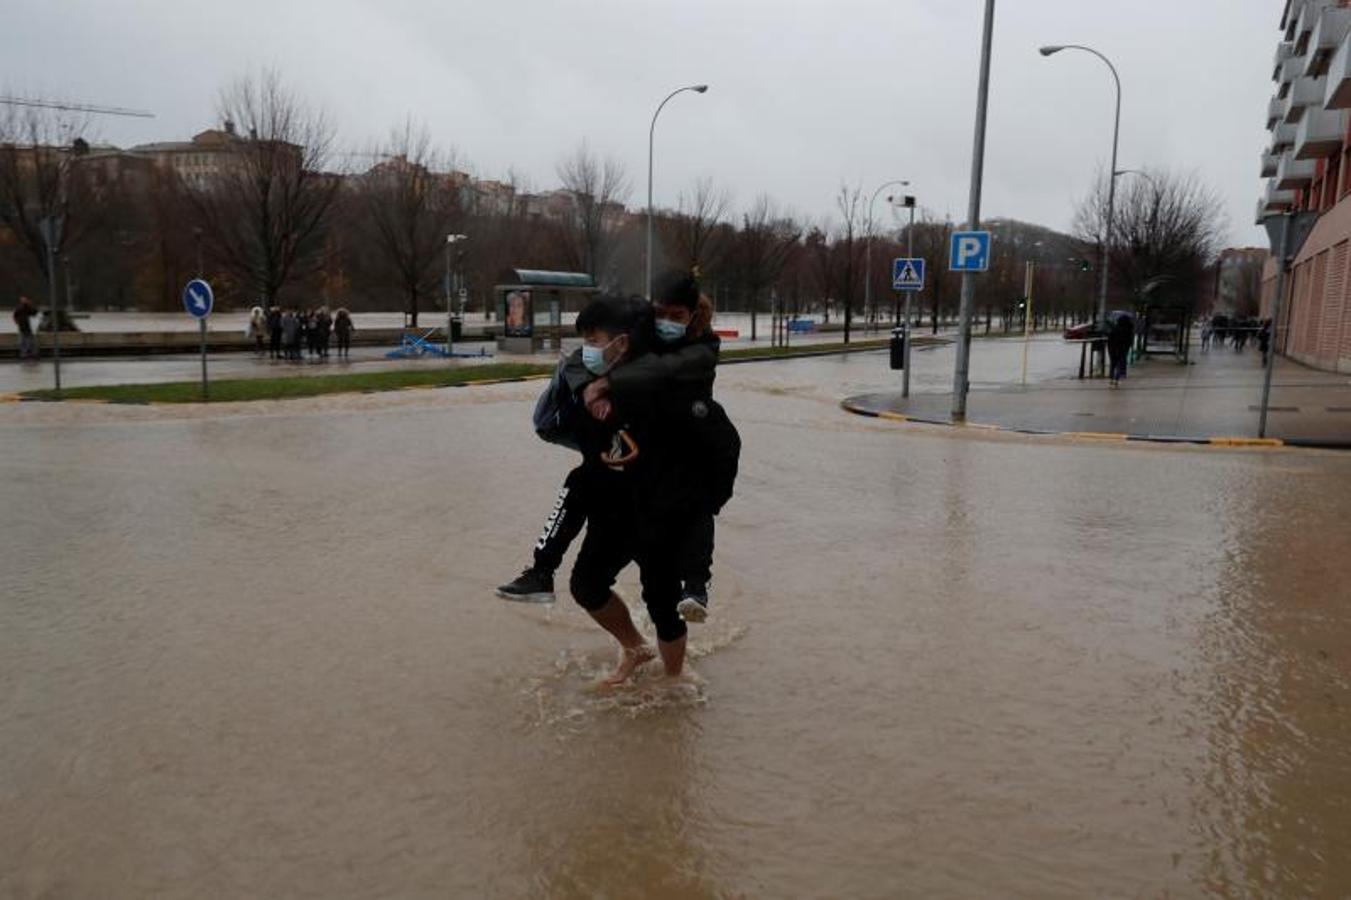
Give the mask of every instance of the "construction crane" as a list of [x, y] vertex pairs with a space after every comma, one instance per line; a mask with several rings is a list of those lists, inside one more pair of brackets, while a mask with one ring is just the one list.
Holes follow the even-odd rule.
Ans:
[[9, 96], [0, 96], [0, 105], [22, 106], [88, 113], [92, 114], [142, 118], [154, 118], [154, 114], [147, 111], [116, 107], [101, 106], [97, 105], [37, 99], [32, 99]]

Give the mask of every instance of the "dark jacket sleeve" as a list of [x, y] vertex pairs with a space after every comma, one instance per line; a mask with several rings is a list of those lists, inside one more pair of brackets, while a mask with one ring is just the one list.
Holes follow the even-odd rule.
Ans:
[[611, 400], [622, 411], [649, 406], [657, 393], [672, 386], [693, 386], [705, 382], [711, 387], [718, 359], [719, 343], [715, 336], [710, 340], [694, 342], [667, 353], [647, 353], [630, 360], [609, 374]]

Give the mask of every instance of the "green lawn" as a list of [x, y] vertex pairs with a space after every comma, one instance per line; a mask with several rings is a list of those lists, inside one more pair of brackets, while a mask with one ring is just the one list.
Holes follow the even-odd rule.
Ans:
[[[511, 379], [551, 374], [553, 366], [529, 363], [495, 363], [453, 369], [388, 371], [315, 376], [296, 376], [272, 378], [227, 379], [209, 382], [208, 401], [213, 402], [232, 402], [303, 397], [334, 393], [389, 391], [412, 387], [441, 387], [487, 380]], [[69, 399], [87, 399], [118, 403], [193, 403], [202, 401], [201, 384], [195, 381], [185, 382], [79, 387], [63, 390], [59, 396], [52, 390], [29, 391], [22, 395], [26, 398], [44, 400]]]
[[[553, 371], [553, 365], [534, 363], [492, 363], [451, 369], [382, 371], [327, 375], [211, 380], [209, 384], [208, 402], [233, 402], [295, 398], [334, 393], [375, 392], [417, 387], [443, 387], [477, 382], [545, 376]], [[113, 403], [202, 403], [201, 385], [197, 380], [154, 384], [130, 384], [68, 388], [59, 393], [49, 389], [24, 392], [21, 397], [34, 400], [95, 400]], [[749, 347], [724, 350], [721, 355], [724, 360], [780, 358], [806, 354], [849, 352], [881, 349], [887, 347], [887, 339], [823, 344], [805, 344], [786, 347]]]

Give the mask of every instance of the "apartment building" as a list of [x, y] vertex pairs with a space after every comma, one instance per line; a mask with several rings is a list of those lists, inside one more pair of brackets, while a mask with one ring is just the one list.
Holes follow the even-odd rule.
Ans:
[[[1271, 141], [1261, 156], [1261, 175], [1268, 180], [1257, 207], [1257, 221], [1291, 210], [1318, 212], [1319, 218], [1293, 264], [1293, 275], [1287, 280], [1277, 344], [1293, 359], [1321, 369], [1351, 372], [1351, 230], [1351, 135], [1347, 110], [1351, 108], [1351, 0], [1285, 0], [1280, 21], [1280, 36], [1272, 63], [1275, 89], [1265, 114]], [[1269, 261], [1263, 274], [1263, 315], [1269, 315], [1276, 272], [1274, 261]]]

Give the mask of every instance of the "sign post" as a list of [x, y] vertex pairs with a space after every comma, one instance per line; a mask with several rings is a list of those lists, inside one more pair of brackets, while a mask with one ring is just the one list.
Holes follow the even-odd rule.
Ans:
[[1027, 376], [1028, 354], [1031, 325], [1033, 314], [1033, 293], [1035, 270], [1035, 261], [1029, 260], [1026, 264], [1024, 299], [1024, 341], [1021, 366], [1021, 382], [1024, 387], [1027, 382]]
[[207, 367], [207, 318], [211, 312], [214, 304], [213, 292], [208, 282], [201, 278], [194, 278], [187, 283], [183, 293], [182, 300], [185, 310], [199, 321], [201, 348], [202, 382], [202, 400], [206, 400], [208, 396]]
[[[966, 228], [979, 228], [986, 136], [986, 126], [989, 94], [990, 68], [994, 24], [995, 0], [986, 0], [985, 5], [981, 57], [980, 61], [969, 200]], [[985, 267], [952, 267], [955, 271], [962, 271], [956, 363], [954, 377], [952, 419], [957, 422], [965, 422], [969, 375], [970, 335], [975, 291], [975, 272], [984, 271]], [[988, 232], [985, 258], [988, 263]], [[954, 253], [954, 263], [960, 255]], [[954, 250], [957, 237], [954, 233]]]
[[[904, 313], [898, 325], [901, 331], [903, 342], [903, 371], [902, 398], [908, 398], [909, 394], [911, 343], [911, 297], [915, 293], [923, 290], [925, 282], [925, 259], [911, 256], [894, 259], [892, 285], [894, 290], [905, 293]], [[913, 221], [913, 198], [907, 197], [911, 204], [912, 216]]]

